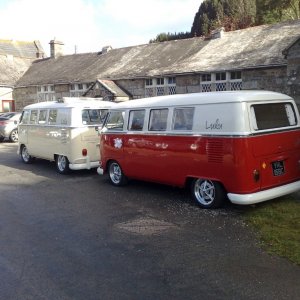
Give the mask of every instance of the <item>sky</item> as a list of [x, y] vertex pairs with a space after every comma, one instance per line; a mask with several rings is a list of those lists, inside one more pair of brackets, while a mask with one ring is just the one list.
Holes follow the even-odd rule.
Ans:
[[202, 1], [198, 0], [0, 0], [0, 39], [23, 41], [39, 40], [48, 56], [50, 52], [49, 41], [55, 39], [64, 42], [64, 54], [95, 52], [99, 51], [105, 46], [112, 46], [112, 48], [118, 48], [143, 44], [147, 44], [150, 39], [154, 39], [159, 33], [166, 32], [174, 33], [190, 31], [196, 13]]

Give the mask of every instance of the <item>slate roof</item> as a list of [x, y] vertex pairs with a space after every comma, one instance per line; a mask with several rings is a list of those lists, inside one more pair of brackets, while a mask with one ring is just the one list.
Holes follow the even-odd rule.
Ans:
[[15, 84], [25, 72], [31, 65], [33, 61], [37, 59], [37, 53], [39, 53], [43, 58], [44, 52], [39, 42], [38, 41], [28, 42], [22, 41], [4, 40], [0, 40], [0, 86], [14, 86]]
[[228, 70], [236, 70], [250, 68], [277, 66], [283, 66], [287, 64], [282, 51], [300, 37], [300, 20], [270, 25], [265, 25], [224, 33], [222, 38], [216, 39], [206, 39], [197, 37], [189, 39], [150, 44], [114, 49], [106, 53], [91, 53], [68, 55], [55, 58], [51, 58], [35, 61], [16, 86], [26, 86], [33, 85], [82, 82], [92, 82], [98, 79], [106, 79], [110, 80], [140, 78], [159, 76]]
[[99, 82], [100, 83], [115, 96], [120, 97], [129, 97], [129, 95], [124, 92], [119, 86], [117, 86], [115, 82], [111, 80], [98, 80]]

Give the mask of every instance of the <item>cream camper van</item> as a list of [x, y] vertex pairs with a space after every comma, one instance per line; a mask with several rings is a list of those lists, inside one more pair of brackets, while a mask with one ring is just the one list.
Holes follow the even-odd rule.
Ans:
[[64, 98], [63, 100], [54, 102], [42, 102], [26, 106], [23, 111], [18, 129], [19, 135], [19, 142], [18, 151], [24, 163], [28, 164], [32, 162], [34, 158], [39, 158], [54, 161], [58, 172], [64, 174], [70, 170], [89, 169], [98, 167], [99, 163], [99, 140], [98, 133], [95, 129], [96, 126], [101, 126], [109, 108], [116, 104], [114, 103], [98, 100], [84, 100], [81, 98]]

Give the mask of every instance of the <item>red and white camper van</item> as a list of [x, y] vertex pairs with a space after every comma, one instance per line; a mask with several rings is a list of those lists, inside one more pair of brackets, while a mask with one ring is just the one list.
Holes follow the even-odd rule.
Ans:
[[234, 92], [220, 92], [174, 95], [135, 100], [120, 104], [111, 109], [100, 135], [100, 160], [99, 175], [108, 172], [112, 184], [119, 186], [124, 184], [128, 178], [157, 182], [182, 187], [189, 184], [193, 197], [202, 208], [212, 208], [219, 207], [227, 197], [234, 204], [251, 204], [273, 199], [300, 190], [300, 124], [298, 111], [293, 99], [286, 95], [265, 91], [236, 91]]

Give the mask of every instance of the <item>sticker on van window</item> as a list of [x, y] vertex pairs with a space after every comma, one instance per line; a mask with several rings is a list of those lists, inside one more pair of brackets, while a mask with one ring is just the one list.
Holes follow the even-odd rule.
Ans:
[[117, 138], [115, 139], [114, 140], [114, 147], [119, 149], [122, 148], [122, 139], [118, 138]]

